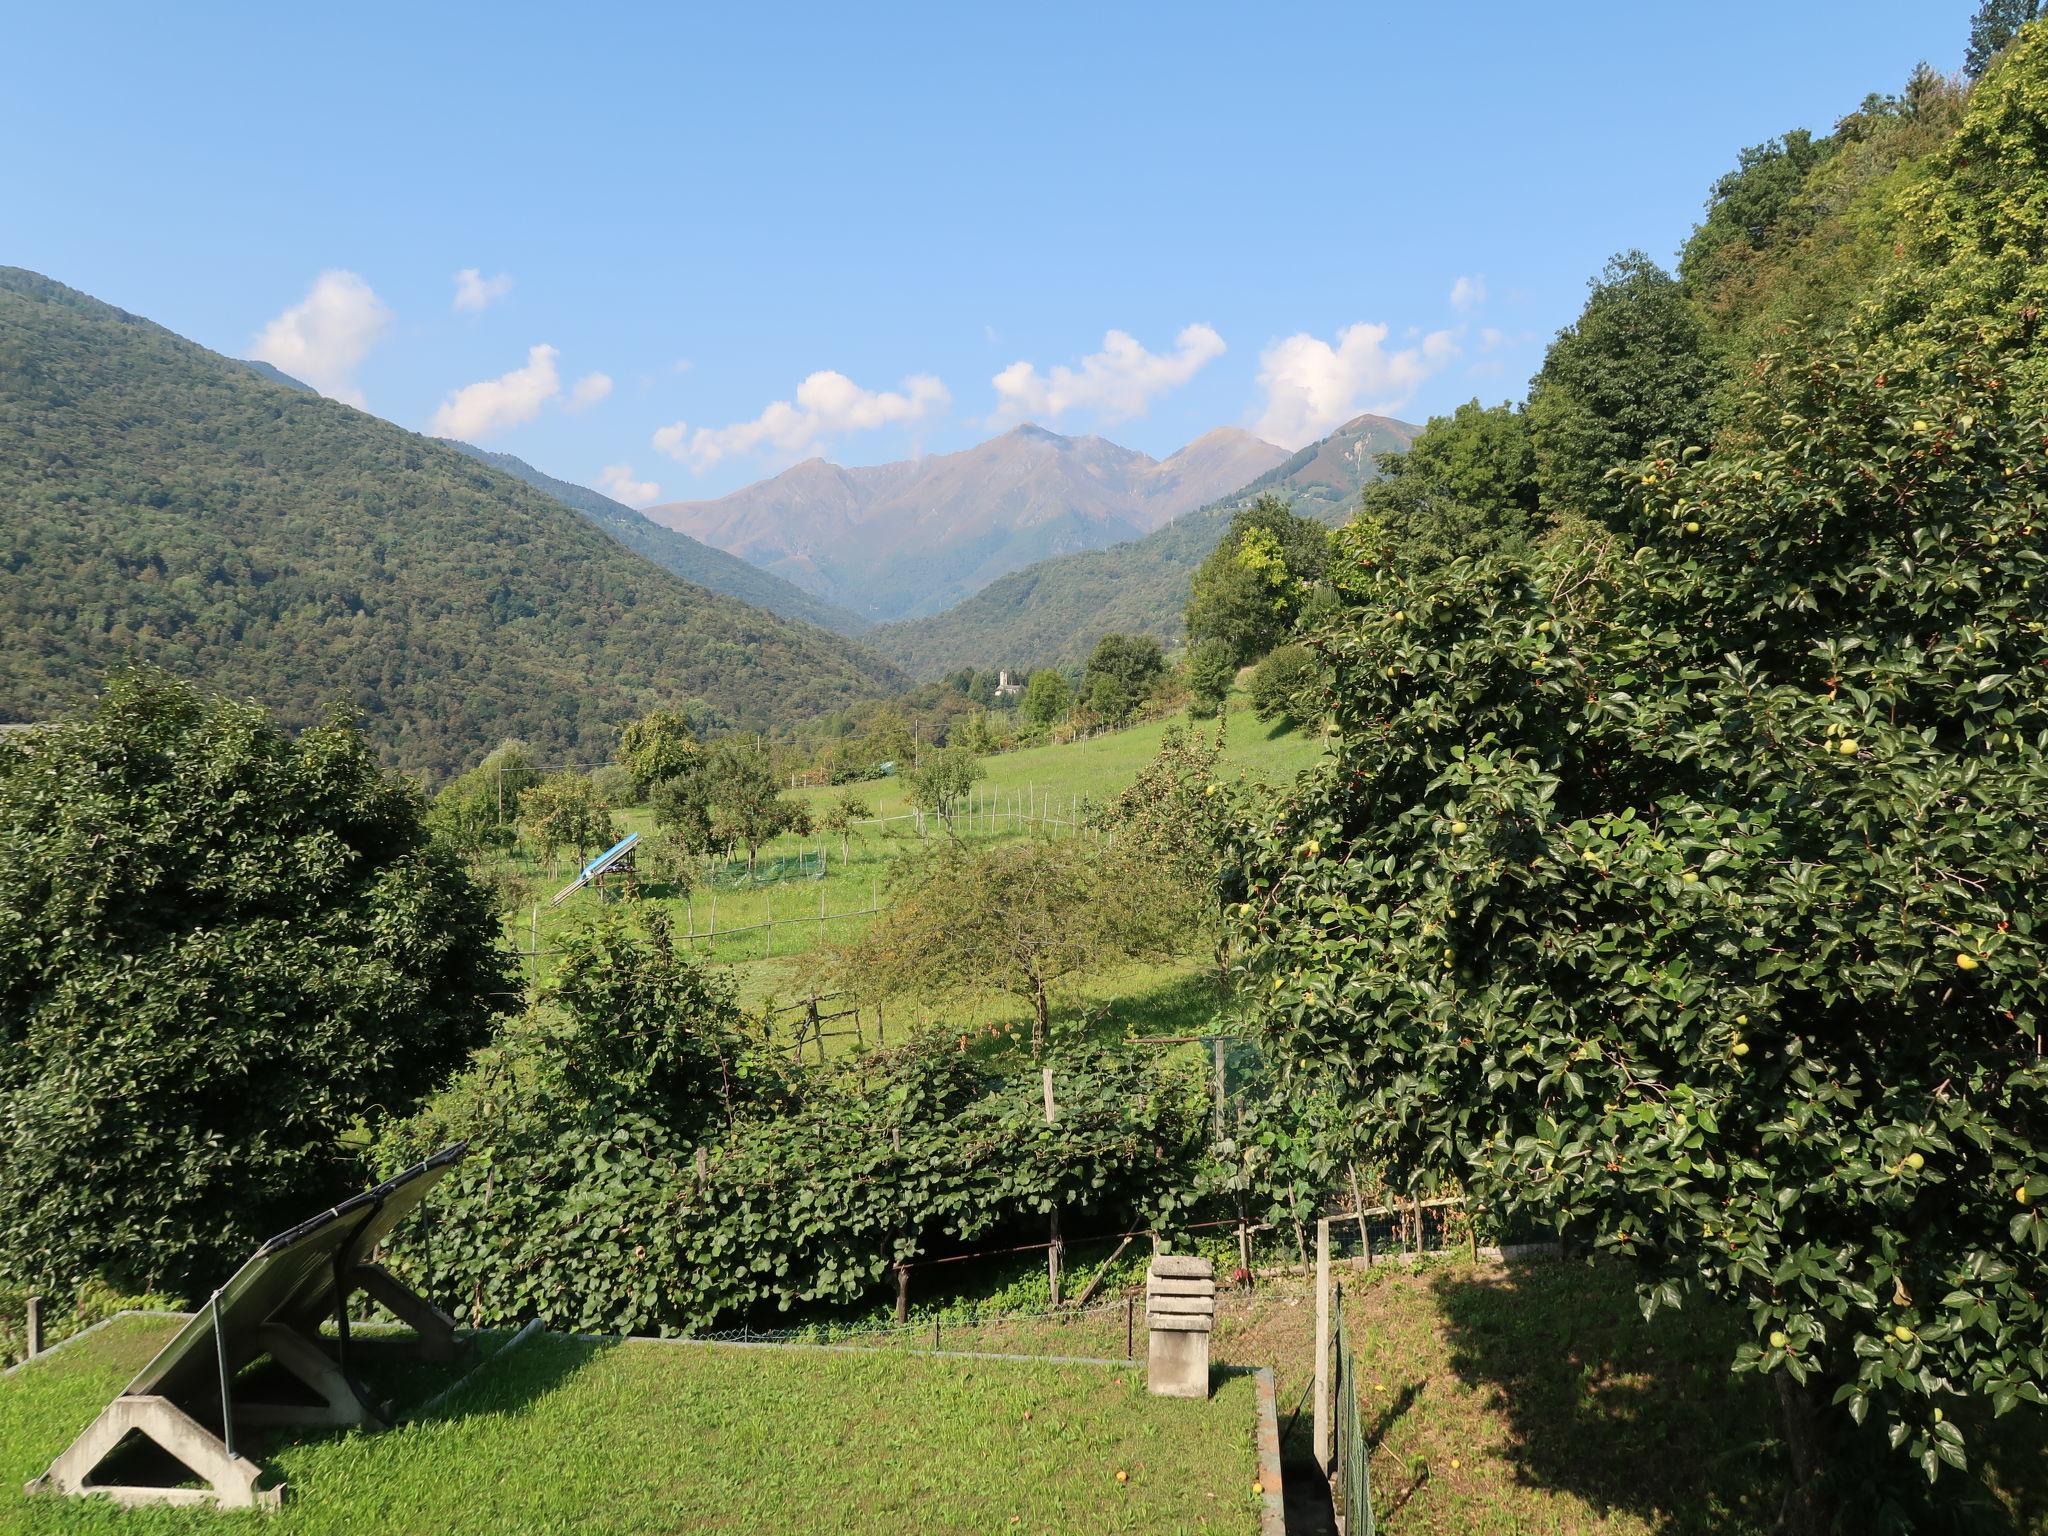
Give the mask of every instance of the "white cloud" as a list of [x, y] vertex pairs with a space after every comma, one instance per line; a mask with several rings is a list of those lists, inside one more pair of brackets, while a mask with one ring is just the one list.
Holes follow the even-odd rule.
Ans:
[[1261, 354], [1258, 382], [1266, 401], [1255, 431], [1268, 440], [1291, 448], [1305, 445], [1361, 413], [1389, 414], [1405, 404], [1422, 381], [1445, 366], [1459, 354], [1455, 332], [1431, 331], [1412, 346], [1387, 350], [1388, 325], [1357, 323], [1338, 332], [1335, 345], [1303, 332], [1271, 344]]
[[1455, 279], [1450, 292], [1449, 299], [1452, 308], [1462, 313], [1469, 313], [1484, 303], [1487, 297], [1486, 281], [1483, 275], [1465, 276], [1461, 275]]
[[460, 270], [454, 274], [455, 292], [453, 307], [458, 312], [480, 313], [494, 302], [507, 296], [513, 288], [513, 278], [508, 274], [501, 273], [489, 278], [483, 277], [479, 269], [473, 267]]
[[561, 393], [556, 365], [557, 349], [544, 343], [530, 348], [526, 365], [495, 378], [467, 385], [450, 393], [436, 412], [429, 430], [435, 435], [477, 441], [497, 431], [534, 419], [545, 403]]
[[1173, 354], [1152, 354], [1125, 331], [1111, 330], [1105, 336], [1102, 350], [1083, 359], [1077, 369], [1057, 364], [1042, 376], [1033, 363], [1018, 360], [992, 378], [999, 402], [988, 421], [992, 426], [1033, 419], [1049, 422], [1076, 408], [1090, 409], [1101, 421], [1110, 422], [1143, 415], [1154, 397], [1187, 383], [1203, 367], [1226, 350], [1221, 335], [1207, 324], [1192, 324], [1180, 331]]
[[391, 321], [392, 314], [361, 276], [338, 269], [321, 272], [304, 299], [272, 320], [254, 339], [251, 355], [309, 384], [330, 397], [361, 407], [364, 399], [354, 384], [354, 373]]
[[592, 372], [577, 380], [570, 392], [565, 408], [573, 412], [579, 412], [600, 403], [610, 395], [615, 384], [610, 376], [600, 372]]
[[801, 454], [826, 438], [920, 419], [945, 411], [951, 404], [951, 395], [939, 378], [920, 374], [904, 380], [901, 391], [871, 392], [840, 373], [828, 370], [811, 373], [798, 387], [794, 401], [774, 401], [753, 420], [718, 428], [692, 427], [681, 420], [654, 432], [652, 442], [656, 449], [701, 471], [726, 458], [771, 448], [787, 455]]
[[612, 464], [603, 467], [599, 475], [599, 486], [611, 497], [630, 506], [643, 507], [655, 502], [661, 493], [659, 483], [635, 479], [631, 466], [626, 464]]

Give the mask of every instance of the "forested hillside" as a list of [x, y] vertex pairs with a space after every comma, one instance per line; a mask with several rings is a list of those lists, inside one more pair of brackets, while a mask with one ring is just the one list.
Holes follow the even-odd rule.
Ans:
[[1376, 478], [1375, 455], [1407, 448], [1419, 429], [1388, 418], [1363, 415], [1300, 451], [1229, 497], [1185, 514], [1145, 537], [1105, 549], [1054, 557], [1009, 574], [952, 608], [928, 618], [879, 626], [865, 633], [865, 642], [923, 680], [963, 668], [1006, 664], [1014, 667], [1079, 666], [1103, 633], [1149, 634], [1167, 643], [1179, 639], [1191, 575], [1223, 538], [1235, 510], [1257, 494], [1272, 493], [1290, 501], [1298, 513], [1335, 525], [1355, 511], [1358, 488]]
[[856, 636], [871, 625], [858, 615], [815, 596], [765, 570], [678, 531], [652, 522], [634, 509], [592, 489], [548, 475], [515, 456], [450, 439], [440, 439], [455, 450], [521, 480], [570, 507], [626, 546], [685, 580], [788, 619], [813, 624], [845, 636]]
[[658, 702], [697, 699], [734, 724], [771, 726], [888, 691], [898, 680], [889, 667], [844, 641], [693, 586], [628, 551], [554, 499], [446, 447], [346, 406], [275, 383], [148, 322], [27, 271], [0, 268], [0, 505], [5, 511], [0, 620], [10, 640], [0, 661], [0, 720], [48, 719], [95, 691], [109, 667], [136, 657], [273, 707], [289, 725], [310, 724], [330, 702], [357, 711], [387, 762], [440, 774], [515, 734], [548, 755], [604, 753], [620, 723]]

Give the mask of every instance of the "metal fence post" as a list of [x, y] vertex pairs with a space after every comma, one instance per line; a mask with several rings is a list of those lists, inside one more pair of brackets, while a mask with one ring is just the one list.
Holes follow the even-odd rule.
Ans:
[[26, 1301], [26, 1349], [28, 1357], [32, 1358], [42, 1352], [43, 1333], [41, 1315], [41, 1297], [31, 1295]]

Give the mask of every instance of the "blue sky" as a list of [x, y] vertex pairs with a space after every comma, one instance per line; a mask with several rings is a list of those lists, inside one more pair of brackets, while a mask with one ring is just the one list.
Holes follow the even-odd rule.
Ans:
[[1871, 90], [1897, 90], [1916, 61], [1958, 68], [1972, 0], [1715, 4], [776, 7], [44, 6], [12, 15], [0, 109], [0, 261], [29, 266], [237, 356], [258, 353], [411, 429], [447, 428], [639, 502], [714, 496], [816, 452], [852, 464], [962, 447], [1024, 417], [1162, 454], [1217, 425], [1240, 424], [1293, 446], [1360, 409], [1420, 420], [1470, 397], [1519, 398], [1550, 334], [1576, 314], [1589, 274], [1629, 245], [1668, 260], [1739, 148], [1796, 125], [1824, 129]]

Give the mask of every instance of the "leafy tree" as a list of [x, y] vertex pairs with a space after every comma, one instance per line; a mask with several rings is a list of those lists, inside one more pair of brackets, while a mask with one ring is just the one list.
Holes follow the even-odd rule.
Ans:
[[1367, 485], [1361, 502], [1364, 517], [1380, 526], [1388, 553], [1410, 565], [1438, 563], [1451, 558], [1525, 547], [1539, 527], [1536, 459], [1526, 416], [1508, 403], [1484, 409], [1476, 399], [1458, 407], [1450, 417], [1433, 417], [1408, 451], [1378, 456], [1381, 478]]
[[1237, 669], [1234, 650], [1228, 641], [1213, 636], [1197, 643], [1188, 654], [1187, 677], [1191, 712], [1199, 718], [1211, 718], [1219, 713], [1236, 678]]
[[948, 823], [974, 783], [986, 777], [986, 769], [971, 749], [963, 745], [928, 751], [905, 775], [906, 788], [913, 806]]
[[[1460, 562], [1417, 582], [1390, 572], [1333, 652], [1343, 733], [1338, 759], [1247, 837], [1244, 888], [1272, 894], [1238, 911], [1267, 1041], [1305, 1077], [1345, 1092], [1376, 1151], [1420, 1177], [1456, 1178], [1489, 1215], [1540, 1214], [1640, 1267], [1646, 1311], [1709, 1295], [1746, 1308], [1753, 1332], [1734, 1362], [1777, 1383], [1803, 1518], [1865, 1529], [1957, 1513], [1926, 1488], [1943, 1465], [1965, 1466], [1971, 1415], [2048, 1402], [2048, 1066], [2037, 1048], [2048, 1001], [2040, 894], [2048, 877], [2048, 665], [2037, 604], [2048, 493], [2038, 404], [2005, 387], [1999, 362], [1966, 350], [1915, 366], [1890, 339], [1878, 353], [1840, 345], [1770, 364], [1747, 418], [1766, 425], [1757, 441], [1699, 459], [1662, 454], [1630, 477], [1631, 560], [1566, 548], [1536, 564]], [[1925, 1475], [1917, 1490], [1884, 1465], [1886, 1435]]]
[[1189, 940], [1172, 887], [1155, 871], [1120, 860], [1084, 841], [1033, 839], [976, 848], [950, 840], [937, 845], [939, 852], [901, 875], [885, 922], [878, 922], [838, 956], [837, 963], [847, 982], [868, 995], [965, 993], [1014, 996], [1033, 1010], [1033, 1050], [1042, 1056], [1049, 1042], [1053, 998], [1067, 983], [1111, 963], [1179, 952]]
[[1638, 250], [1612, 258], [1597, 281], [1577, 322], [1557, 334], [1531, 387], [1526, 413], [1543, 509], [1552, 518], [1573, 513], [1601, 519], [1620, 510], [1622, 486], [1608, 473], [1642, 456], [1653, 444], [1670, 437], [1685, 446], [1704, 446], [1711, 437], [1711, 405], [1720, 374], [1710, 357], [1707, 337], [1681, 285]]
[[519, 804], [519, 824], [522, 834], [537, 849], [543, 862], [552, 862], [561, 849], [568, 848], [580, 858], [610, 846], [619, 836], [603, 795], [592, 778], [572, 771], [548, 777], [522, 793]]
[[701, 749], [689, 710], [661, 706], [629, 722], [620, 735], [617, 758], [646, 789], [687, 773], [699, 760]]
[[1027, 683], [1021, 707], [1024, 718], [1035, 725], [1050, 726], [1065, 718], [1073, 703], [1072, 692], [1065, 677], [1055, 669], [1043, 668], [1033, 672]]
[[1001, 742], [987, 708], [968, 716], [963, 724], [959, 726], [955, 738], [956, 743], [975, 754], [984, 754], [995, 751]]
[[1325, 713], [1325, 684], [1317, 657], [1307, 646], [1296, 643], [1280, 646], [1268, 654], [1253, 670], [1247, 687], [1255, 714], [1262, 720], [1289, 720], [1308, 723]]
[[[1181, 897], [1180, 925], [1187, 934], [1213, 931], [1219, 906], [1219, 874], [1231, 852], [1231, 803], [1217, 780], [1225, 731], [1220, 724], [1213, 734], [1169, 726], [1156, 753], [1135, 778], [1093, 817], [1096, 825], [1112, 834], [1110, 862], [1144, 873], [1140, 879], [1165, 878]], [[1157, 900], [1159, 891], [1148, 883], [1147, 891]]]
[[1328, 563], [1328, 533], [1323, 524], [1294, 515], [1279, 497], [1266, 493], [1234, 515], [1229, 532], [1193, 575], [1186, 613], [1187, 632], [1194, 641], [1217, 637], [1229, 643], [1239, 664], [1253, 660], [1285, 636], [1293, 626], [1304, 591], [1322, 579]]
[[1790, 216], [1801, 207], [1813, 171], [1839, 148], [1833, 137], [1818, 138], [1802, 128], [1739, 152], [1737, 168], [1720, 177], [1710, 193], [1707, 218], [1688, 241], [1679, 264], [1680, 279], [1694, 287], [1714, 285], [1740, 260], [1801, 232]]
[[1164, 654], [1157, 641], [1150, 637], [1109, 634], [1101, 637], [1092, 653], [1083, 676], [1081, 693], [1091, 710], [1111, 724], [1124, 722], [1141, 705], [1165, 674]]
[[383, 775], [357, 731], [337, 720], [290, 737], [257, 708], [204, 694], [155, 672], [120, 675], [89, 713], [0, 743], [0, 1276], [31, 1288], [65, 1288], [91, 1273], [202, 1295], [261, 1239], [322, 1207], [356, 1181], [339, 1140], [365, 1114], [411, 1107], [485, 1038], [515, 976], [486, 897], [427, 835], [415, 793]]
[[2015, 40], [2022, 28], [2044, 15], [2044, 0], [1982, 0], [1971, 21], [1963, 71], [1972, 80], [1982, 77], [1994, 59]]
[[849, 843], [857, 824], [873, 816], [872, 808], [864, 799], [849, 791], [829, 803], [817, 819], [821, 830], [840, 836], [842, 843], [842, 863], [849, 857]]
[[728, 737], [714, 744], [708, 755], [703, 778], [704, 796], [714, 840], [746, 849], [750, 871], [755, 866], [760, 846], [784, 833], [804, 833], [810, 830], [809, 814], [803, 803], [786, 798], [767, 752], [751, 741]]
[[509, 848], [515, 836], [519, 796], [542, 778], [525, 743], [508, 739], [488, 754], [477, 767], [449, 782], [435, 797], [427, 812], [427, 825], [445, 845], [473, 859], [485, 853]]
[[697, 770], [661, 781], [651, 791], [649, 801], [656, 827], [670, 836], [684, 849], [697, 854], [723, 854], [729, 852], [731, 843], [715, 844], [705, 774], [701, 766]]
[[619, 763], [610, 763], [593, 770], [590, 775], [593, 787], [608, 809], [622, 810], [637, 804], [643, 797], [643, 785], [631, 769]]

